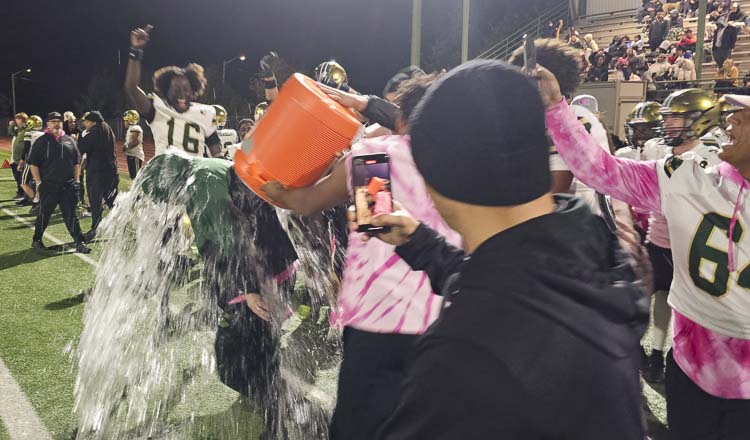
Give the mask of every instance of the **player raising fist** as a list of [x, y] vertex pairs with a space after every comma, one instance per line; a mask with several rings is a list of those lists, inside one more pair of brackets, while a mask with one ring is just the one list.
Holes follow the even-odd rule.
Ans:
[[211, 106], [193, 102], [203, 94], [207, 84], [202, 66], [192, 63], [183, 68], [175, 66], [163, 67], [155, 72], [153, 78], [155, 93], [148, 95], [139, 88], [144, 46], [148, 43], [153, 26], [148, 25], [131, 31], [129, 57], [125, 85], [125, 91], [137, 109], [152, 129], [157, 155], [162, 154], [169, 148], [181, 150], [193, 156], [201, 156], [201, 145], [207, 145], [211, 156], [220, 157], [222, 152], [220, 139], [213, 124], [215, 110]]

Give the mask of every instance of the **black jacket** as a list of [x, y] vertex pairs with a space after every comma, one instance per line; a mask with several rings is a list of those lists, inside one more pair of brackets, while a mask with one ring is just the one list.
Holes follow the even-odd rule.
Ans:
[[75, 166], [80, 165], [80, 155], [72, 138], [66, 135], [62, 136], [60, 139], [56, 139], [52, 134], [46, 133], [34, 142], [34, 148], [30, 151], [28, 159], [29, 165], [33, 165], [39, 167], [42, 182], [61, 183], [68, 183], [74, 180], [75, 176]]
[[[738, 32], [737, 28], [728, 25], [722, 35], [721, 42], [721, 49], [726, 49], [733, 50], [736, 44]], [[712, 49], [715, 50], [717, 49], [718, 35], [720, 29], [716, 28], [718, 29], [714, 32], [713, 38]]]
[[659, 44], [665, 40], [669, 30], [669, 21], [665, 20], [660, 21], [655, 20], [650, 24], [649, 37], [649, 43], [658, 42]]
[[79, 140], [78, 147], [82, 155], [86, 153], [87, 159], [87, 163], [86, 168], [89, 173], [99, 173], [103, 172], [110, 173], [116, 173], [117, 169], [115, 154], [115, 137], [113, 132], [109, 125], [105, 122], [101, 122], [96, 125], [83, 137]]
[[[648, 300], [634, 283], [632, 270], [625, 263], [617, 242], [599, 217], [593, 215], [582, 200], [561, 196], [556, 212], [531, 220], [500, 233], [483, 243], [469, 259], [422, 225], [409, 244], [396, 250], [415, 270], [426, 270], [436, 292], [456, 291], [449, 306], [418, 342], [416, 362], [406, 378], [399, 407], [380, 433], [382, 439], [470, 439], [643, 440], [639, 373], [639, 341], [648, 321]], [[460, 269], [460, 277], [450, 275]]]

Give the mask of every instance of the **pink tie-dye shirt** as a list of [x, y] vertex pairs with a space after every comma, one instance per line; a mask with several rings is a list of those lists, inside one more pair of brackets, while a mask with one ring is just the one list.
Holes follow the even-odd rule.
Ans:
[[[360, 330], [377, 333], [422, 334], [437, 317], [442, 304], [442, 298], [433, 293], [427, 274], [421, 271], [414, 271], [395, 252], [394, 247], [379, 240], [361, 241], [361, 233], [350, 233], [345, 266], [337, 309], [333, 316], [334, 323], [340, 326], [349, 326]], [[385, 136], [365, 140], [355, 145], [346, 160], [347, 178], [351, 195], [351, 165], [353, 156], [366, 154], [385, 153], [390, 157], [391, 190], [393, 199], [397, 201], [414, 217], [446, 237], [447, 241], [456, 246], [461, 246], [460, 236], [446, 225], [438, 213], [427, 191], [425, 184], [414, 163], [408, 136]]]
[[[639, 162], [615, 157], [603, 151], [589, 135], [578, 121], [566, 102], [562, 101], [548, 109], [546, 115], [547, 128], [554, 143], [575, 176], [590, 187], [636, 207], [662, 214], [660, 186], [657, 171], [658, 161]], [[729, 399], [750, 399], [750, 340], [726, 336], [698, 324], [675, 309], [673, 324], [673, 355], [677, 364], [698, 386], [711, 395]], [[732, 167], [722, 166], [718, 169], [722, 176]]]

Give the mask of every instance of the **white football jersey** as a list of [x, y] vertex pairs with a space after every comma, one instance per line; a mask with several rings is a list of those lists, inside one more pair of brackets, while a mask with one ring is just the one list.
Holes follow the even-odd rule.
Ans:
[[707, 145], [716, 147], [721, 149], [721, 146], [729, 142], [729, 138], [725, 131], [721, 127], [717, 127], [712, 130], [701, 137], [701, 142]]
[[178, 112], [155, 94], [151, 94], [150, 97], [154, 106], [155, 114], [153, 121], [148, 123], [152, 130], [155, 146], [155, 156], [165, 153], [167, 149], [172, 148], [181, 150], [192, 156], [202, 156], [202, 146], [206, 144], [206, 139], [216, 132], [216, 127], [212, 124], [215, 117], [215, 109], [211, 106], [198, 103], [191, 103], [189, 109], [183, 113]]
[[226, 153], [225, 158], [231, 161], [233, 161], [237, 151], [241, 149], [242, 143], [237, 143], [239, 144], [230, 145], [227, 149]]
[[676, 310], [702, 326], [726, 336], [750, 340], [750, 211], [747, 207], [749, 189], [745, 189], [741, 198], [733, 235], [734, 272], [728, 271], [728, 232], [740, 190], [740, 186], [729, 178], [719, 175], [719, 167], [710, 167], [706, 160], [691, 151], [679, 157], [672, 157], [658, 162], [657, 167], [663, 212], [669, 223], [671, 244], [674, 261], [674, 279], [669, 297], [669, 304]]
[[44, 131], [32, 130], [26, 132], [24, 138], [24, 142], [29, 141], [31, 146], [28, 153], [29, 155], [31, 154], [31, 150], [33, 146], [37, 139], [44, 135]]
[[638, 149], [628, 146], [619, 149], [615, 151], [615, 156], [619, 158], [623, 158], [637, 161], [641, 161], [641, 153]]
[[234, 129], [220, 129], [216, 131], [221, 141], [222, 153], [223, 157], [228, 158], [229, 156], [229, 147], [239, 143], [239, 137], [237, 133]]
[[141, 160], [145, 160], [145, 157], [143, 147], [143, 131], [141, 127], [137, 125], [133, 125], [128, 128], [126, 135], [126, 145], [130, 144], [135, 138], [139, 138], [139, 143], [135, 146], [131, 148], [126, 148], [125, 152], [126, 156], [131, 156], [139, 158]]
[[641, 159], [646, 161], [651, 160], [659, 160], [663, 159], [668, 156], [671, 155], [672, 147], [667, 146], [663, 141], [662, 138], [655, 138], [646, 142], [643, 149], [641, 153]]

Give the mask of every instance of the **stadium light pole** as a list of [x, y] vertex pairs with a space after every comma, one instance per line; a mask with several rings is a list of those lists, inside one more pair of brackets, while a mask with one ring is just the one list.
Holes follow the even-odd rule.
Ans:
[[463, 13], [462, 36], [461, 63], [466, 63], [468, 60], [469, 38], [469, 31], [470, 9], [470, 0], [463, 0]]
[[412, 28], [411, 51], [411, 65], [419, 67], [421, 59], [421, 26], [422, 4], [422, 0], [413, 0], [412, 15]]
[[225, 83], [226, 71], [227, 66], [231, 63], [237, 60], [244, 61], [245, 61], [246, 57], [245, 55], [238, 55], [231, 59], [223, 62], [222, 75], [222, 85], [226, 84]]
[[696, 69], [696, 78], [700, 80], [702, 79], [702, 65], [705, 57], [703, 48], [704, 46], [706, 17], [707, 9], [707, 0], [699, 0], [698, 24], [697, 35], [696, 51], [695, 55], [696, 61], [695, 65]]
[[16, 112], [16, 106], [15, 85], [15, 78], [18, 74], [23, 73], [31, 73], [31, 69], [27, 68], [14, 73], [13, 72], [11, 76], [12, 84], [12, 98], [13, 116], [15, 116]]

